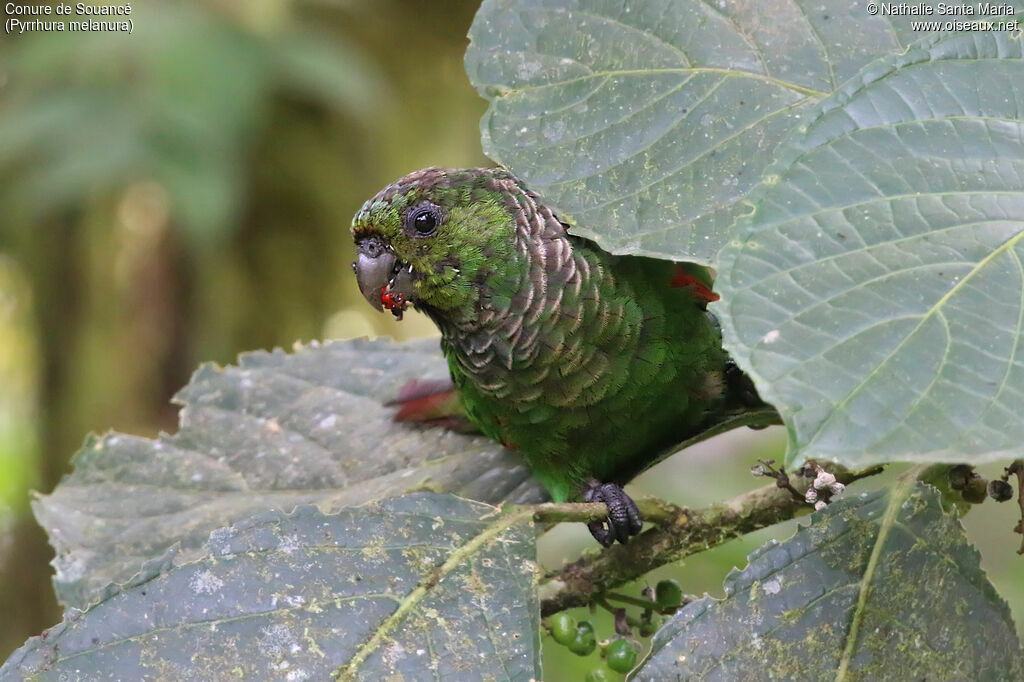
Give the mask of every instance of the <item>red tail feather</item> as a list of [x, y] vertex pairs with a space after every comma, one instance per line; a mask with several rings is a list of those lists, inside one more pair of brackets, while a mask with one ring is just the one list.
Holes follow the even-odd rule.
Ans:
[[674, 288], [687, 288], [696, 299], [707, 303], [717, 301], [721, 298], [713, 290], [695, 276], [687, 272], [681, 265], [677, 265], [672, 279], [669, 285]]
[[457, 394], [450, 380], [418, 380], [414, 379], [409, 381], [401, 388], [397, 397], [385, 404], [400, 407], [394, 416], [395, 422], [413, 422], [442, 427], [461, 432], [473, 431], [473, 427], [464, 414]]

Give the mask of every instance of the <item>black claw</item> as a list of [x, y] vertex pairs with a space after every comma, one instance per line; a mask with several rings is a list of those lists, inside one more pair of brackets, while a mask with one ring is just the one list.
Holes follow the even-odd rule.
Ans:
[[602, 502], [608, 507], [608, 516], [606, 520], [588, 523], [588, 528], [593, 537], [603, 546], [609, 547], [617, 540], [623, 544], [641, 531], [643, 523], [639, 510], [634, 502], [619, 485], [612, 483], [593, 483], [585, 493], [584, 498], [587, 502]]
[[604, 547], [610, 547], [615, 541], [615, 537], [610, 531], [606, 529], [603, 521], [595, 521], [587, 523], [587, 525], [592, 537]]

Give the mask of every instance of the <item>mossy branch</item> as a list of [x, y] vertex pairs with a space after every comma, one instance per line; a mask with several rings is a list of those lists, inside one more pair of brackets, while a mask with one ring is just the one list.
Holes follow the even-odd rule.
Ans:
[[[542, 578], [540, 584], [543, 617], [572, 607], [587, 605], [609, 590], [636, 579], [657, 568], [721, 544], [734, 538], [812, 511], [812, 506], [795, 498], [791, 491], [777, 483], [753, 490], [721, 503], [697, 510], [676, 506], [661, 500], [647, 498], [636, 500], [641, 512], [653, 527], [634, 538], [626, 545], [616, 545], [595, 554], [589, 554]], [[539, 522], [592, 521], [604, 518], [608, 512], [603, 504], [566, 504], [535, 504], [534, 519]], [[851, 473], [840, 466], [824, 467], [845, 484], [882, 472], [882, 466]], [[790, 476], [787, 482], [802, 493], [811, 485], [811, 479], [801, 476]]]

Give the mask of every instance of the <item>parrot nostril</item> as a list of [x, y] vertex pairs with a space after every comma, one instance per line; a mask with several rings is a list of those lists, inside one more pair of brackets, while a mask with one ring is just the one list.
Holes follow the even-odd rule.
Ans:
[[376, 236], [371, 236], [358, 241], [357, 248], [360, 254], [364, 254], [371, 258], [375, 258], [379, 256], [386, 250], [386, 246], [382, 239]]

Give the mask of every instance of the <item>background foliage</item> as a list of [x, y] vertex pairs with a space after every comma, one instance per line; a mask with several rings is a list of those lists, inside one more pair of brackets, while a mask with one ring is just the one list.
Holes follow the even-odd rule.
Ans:
[[[317, 337], [431, 333], [429, 325], [369, 315], [351, 280], [347, 227], [351, 214], [378, 186], [411, 169], [427, 165], [477, 165], [489, 163], [480, 153], [477, 121], [486, 108], [467, 82], [461, 60], [476, 3], [448, 2], [425, 13], [417, 2], [290, 4], [266, 1], [137, 9], [138, 36], [6, 36], [0, 44], [0, 192], [5, 208], [0, 241], [0, 506], [0, 588], [0, 612], [16, 615], [0, 622], [0, 657], [60, 617], [52, 600], [46, 543], [27, 515], [27, 488], [51, 490], [86, 432], [112, 427], [149, 436], [177, 424], [169, 399], [201, 361], [231, 362], [237, 352]], [[751, 487], [745, 471], [751, 460], [780, 444], [770, 433], [763, 447], [743, 442], [736, 462], [727, 460], [731, 445], [718, 441], [638, 483], [665, 498], [697, 505]], [[1021, 618], [1024, 584], [1012, 577], [1011, 509], [989, 503], [966, 519], [1000, 590]], [[762, 532], [692, 561], [680, 574], [687, 591], [721, 593], [721, 576], [769, 533]], [[574, 529], [560, 529], [541, 543], [541, 559], [553, 565], [576, 549]], [[708, 214], [711, 221], [733, 204], [724, 200]], [[737, 186], [725, 187], [723, 196], [736, 198]]]
[[[176, 409], [169, 400], [202, 361], [232, 362], [240, 350], [289, 346], [298, 339], [385, 333], [409, 336], [432, 331], [425, 323], [392, 324], [382, 316], [368, 316], [349, 269], [351, 250], [346, 228], [360, 203], [393, 177], [423, 165], [483, 165], [476, 124], [485, 107], [466, 81], [461, 62], [476, 2], [453, 2], [423, 14], [416, 3], [393, 1], [333, 5], [268, 1], [135, 5], [136, 34], [27, 34], [0, 38], [0, 273], [0, 504], [9, 510], [0, 517], [0, 610], [0, 657], [59, 618], [49, 582], [49, 550], [37, 525], [27, 517], [27, 489], [50, 490], [67, 470], [67, 461], [88, 433], [113, 428], [143, 435], [176, 428]], [[395, 45], [406, 45], [431, 58], [416, 58]]]

